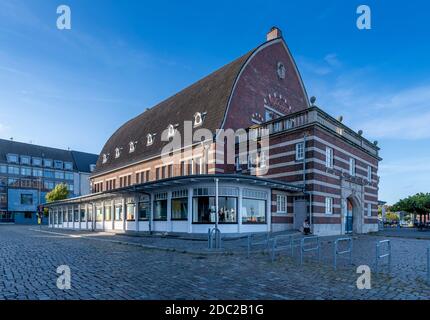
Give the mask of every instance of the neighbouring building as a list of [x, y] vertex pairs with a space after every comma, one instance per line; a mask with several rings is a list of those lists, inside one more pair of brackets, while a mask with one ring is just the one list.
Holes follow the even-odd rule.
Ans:
[[20, 224], [37, 224], [37, 213], [38, 205], [46, 202], [45, 197], [47, 192], [51, 191], [55, 186], [62, 183], [67, 186], [71, 197], [83, 196], [90, 193], [90, 174], [95, 168], [98, 155], [65, 150], [0, 139], [0, 222], [14, 222]]
[[[206, 233], [217, 224], [222, 234], [277, 231], [301, 228], [305, 219], [309, 219], [313, 232], [320, 235], [370, 232], [378, 229], [378, 177], [379, 147], [365, 138], [362, 132], [355, 132], [344, 124], [342, 119], [332, 117], [315, 105], [315, 99], [309, 99], [297, 67], [279, 29], [273, 27], [268, 34], [266, 42], [239, 58], [124, 124], [107, 141], [98, 159], [96, 168], [91, 177], [92, 194], [50, 204], [50, 226], [57, 228], [127, 231], [148, 231], [178, 233]], [[232, 144], [226, 135], [227, 131], [234, 132]]]

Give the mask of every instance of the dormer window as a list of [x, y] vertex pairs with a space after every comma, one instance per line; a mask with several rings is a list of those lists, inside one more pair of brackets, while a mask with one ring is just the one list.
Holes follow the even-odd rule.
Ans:
[[202, 113], [198, 112], [194, 115], [194, 127], [198, 127], [198, 126], [202, 125], [203, 121], [203, 117]]
[[170, 138], [174, 137], [175, 133], [175, 129], [173, 125], [169, 125], [168, 130], [168, 138]]
[[103, 154], [102, 157], [102, 163], [105, 164], [108, 160], [108, 155], [107, 154]]
[[149, 146], [153, 144], [153, 136], [152, 134], [148, 134], [147, 137], [147, 146]]
[[121, 149], [120, 148], [116, 148], [115, 151], [115, 158], [119, 158], [121, 154]]
[[129, 153], [131, 153], [135, 152], [137, 142], [130, 142], [129, 145]]

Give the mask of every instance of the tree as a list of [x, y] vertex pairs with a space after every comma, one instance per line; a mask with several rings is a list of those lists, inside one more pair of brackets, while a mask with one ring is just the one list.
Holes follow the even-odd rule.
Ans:
[[50, 192], [46, 194], [46, 199], [47, 203], [49, 203], [66, 199], [68, 198], [69, 192], [66, 185], [64, 184], [59, 184]]
[[430, 193], [420, 193], [401, 200], [396, 203], [393, 207], [393, 211], [404, 211], [409, 213], [418, 214], [423, 215], [421, 214], [426, 214], [430, 213]]

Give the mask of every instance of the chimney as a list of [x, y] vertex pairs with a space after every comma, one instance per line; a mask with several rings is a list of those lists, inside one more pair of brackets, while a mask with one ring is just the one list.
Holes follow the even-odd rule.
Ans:
[[278, 28], [273, 26], [267, 34], [267, 41], [270, 41], [275, 39], [283, 37], [282, 36], [282, 31]]

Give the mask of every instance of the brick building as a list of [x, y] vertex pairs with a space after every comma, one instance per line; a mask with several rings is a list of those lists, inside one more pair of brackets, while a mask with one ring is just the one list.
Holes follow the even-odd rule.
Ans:
[[369, 232], [377, 229], [378, 177], [379, 149], [376, 142], [372, 143], [343, 124], [341, 119], [335, 119], [316, 106], [313, 99], [309, 100], [299, 72], [279, 29], [273, 27], [267, 35], [267, 41], [248, 53], [129, 121], [116, 131], [104, 146], [91, 179], [93, 194], [50, 204], [50, 222], [52, 227], [134, 231], [154, 231], [180, 233], [204, 233], [216, 224], [223, 233], [265, 232], [301, 228], [305, 219], [309, 219], [313, 232], [320, 235]]

